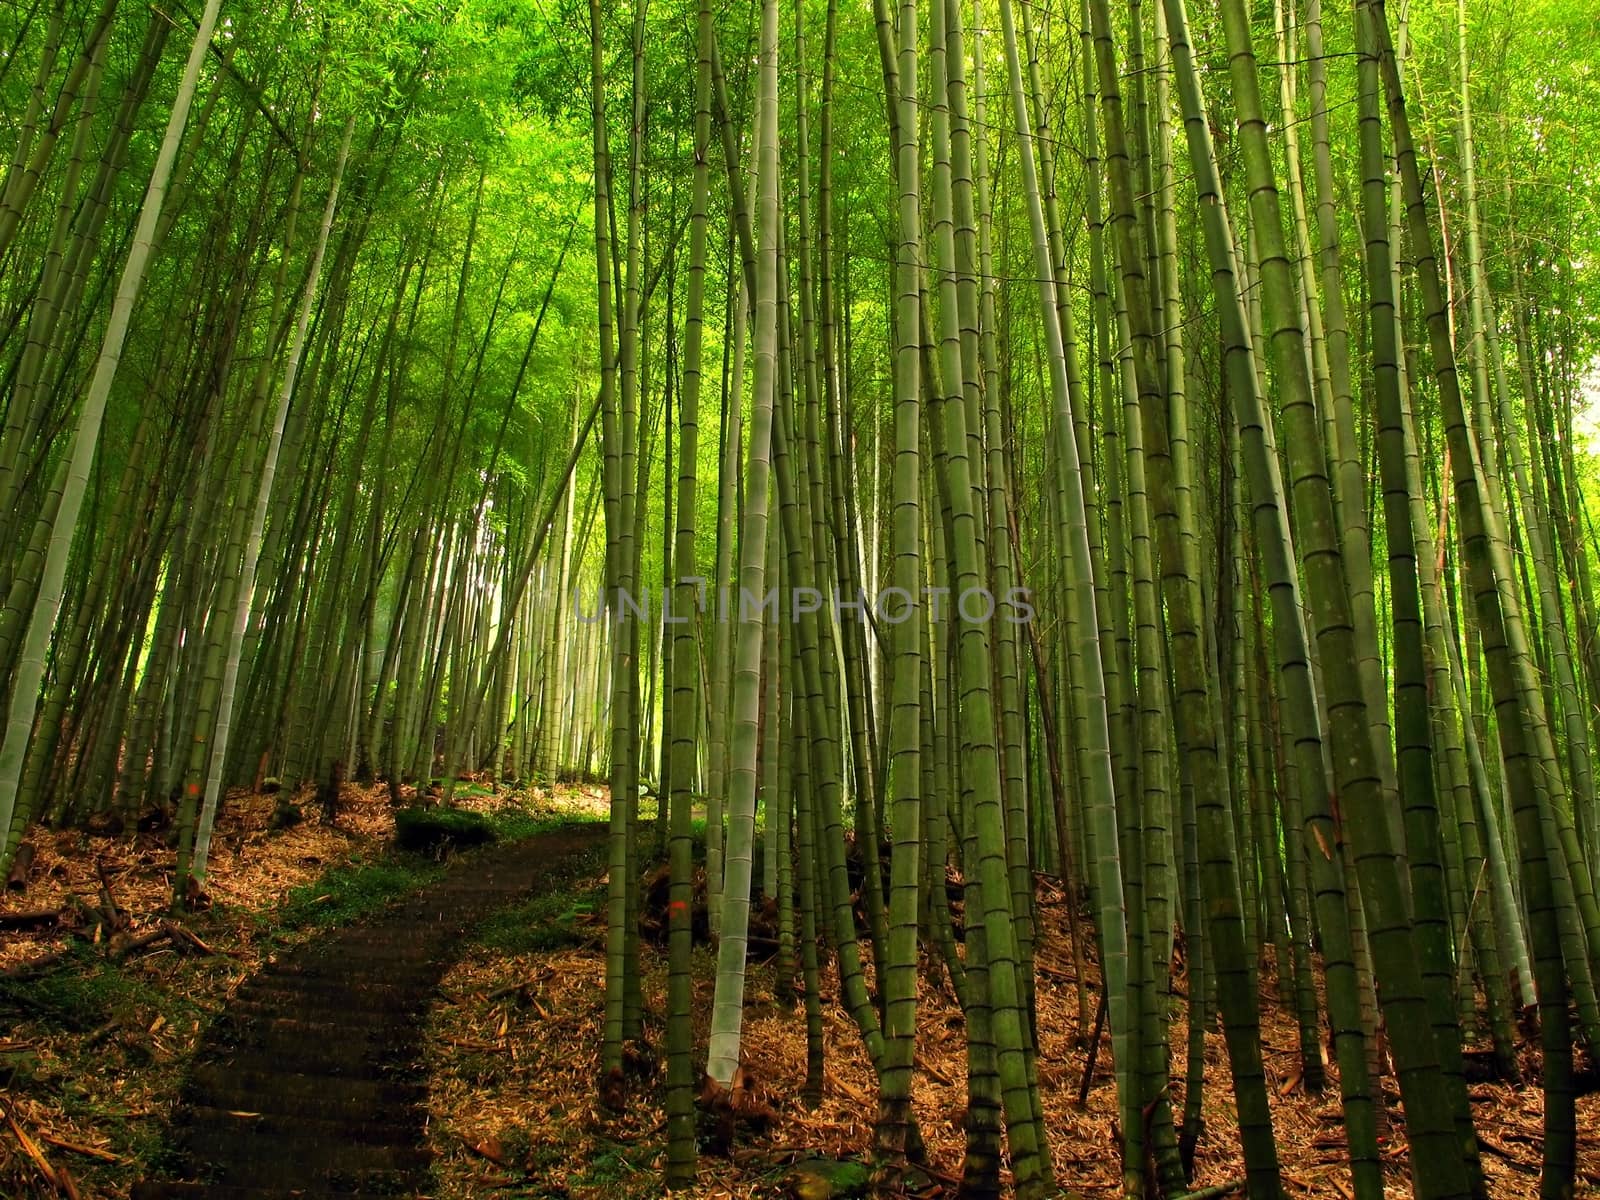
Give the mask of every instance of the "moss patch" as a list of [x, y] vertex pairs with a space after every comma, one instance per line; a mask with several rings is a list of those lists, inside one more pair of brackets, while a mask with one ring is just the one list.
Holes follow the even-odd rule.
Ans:
[[497, 912], [480, 927], [476, 940], [489, 949], [513, 955], [542, 952], [591, 944], [599, 936], [598, 927], [592, 923], [593, 916], [602, 910], [605, 899], [604, 887], [582, 883], [573, 888], [545, 895]]
[[415, 855], [385, 857], [368, 861], [358, 858], [330, 869], [314, 882], [293, 889], [280, 910], [263, 914], [265, 919], [286, 929], [317, 928], [340, 924], [368, 915], [392, 901], [441, 877], [445, 869], [440, 863]]
[[395, 812], [395, 844], [400, 850], [441, 856], [451, 850], [493, 843], [500, 837], [490, 820], [479, 812], [464, 809], [408, 807]]

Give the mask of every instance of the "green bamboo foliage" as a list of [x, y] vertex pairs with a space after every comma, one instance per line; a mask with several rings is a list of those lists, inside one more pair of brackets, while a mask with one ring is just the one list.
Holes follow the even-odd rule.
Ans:
[[[1070, 582], [1070, 607], [1075, 624], [1074, 649], [1081, 669], [1071, 694], [1074, 721], [1085, 734], [1078, 747], [1084, 769], [1085, 806], [1094, 830], [1092, 875], [1098, 887], [1101, 922], [1099, 926], [1115, 1058], [1127, 1063], [1132, 1014], [1127, 1010], [1126, 969], [1127, 949], [1120, 859], [1116, 858], [1115, 805], [1108, 720], [1085, 502], [1074, 424], [1063, 329], [1058, 322], [1053, 272], [1037, 170], [1030, 136], [1031, 122], [1024, 93], [1015, 24], [1009, 0], [1000, 0], [999, 6], [1022, 172], [1028, 208], [1041, 322], [1044, 328], [1054, 420], [1057, 479], [1068, 542], [1064, 546]], [[1002, 947], [989, 944], [989, 957], [1004, 966]], [[991, 904], [985, 882], [985, 907]]]
[[606, 1069], [611, 1073], [623, 1043], [636, 1039], [642, 1018], [637, 957], [637, 828], [639, 804], [640, 724], [643, 712], [639, 658], [645, 602], [641, 593], [641, 563], [648, 496], [643, 485], [649, 469], [649, 447], [644, 445], [650, 395], [646, 375], [648, 338], [643, 269], [646, 199], [643, 160], [648, 103], [644, 4], [633, 9], [631, 115], [628, 143], [628, 199], [625, 252], [619, 298], [617, 370], [620, 396], [619, 431], [621, 442], [618, 481], [620, 490], [615, 527], [608, 521], [608, 537], [616, 542], [615, 598], [610, 617], [614, 624], [611, 713], [611, 843], [608, 864]]
[[[734, 513], [741, 445], [741, 418], [748, 304], [744, 301], [743, 276], [736, 273], [731, 288], [733, 360], [730, 380], [725, 388], [717, 517], [717, 539], [713, 580], [717, 611], [720, 615], [725, 607], [723, 599], [732, 570]], [[710, 710], [706, 863], [709, 925], [713, 933], [720, 933], [727, 754], [727, 715], [720, 705]], [[721, 615], [711, 626], [710, 688], [725, 692], [730, 684], [732, 623]], [[730, 179], [737, 181], [737, 170], [730, 170]], [[750, 184], [756, 184], [756, 172], [750, 173]], [[725, 139], [724, 147], [731, 145], [731, 139]]]
[[[1304, 1103], [1262, 1069], [1264, 1026], [1306, 1093], [1337, 1085], [1353, 1196], [1383, 1196], [1386, 1137], [1403, 1133], [1417, 1196], [1485, 1196], [1467, 1067], [1536, 1075], [1544, 1094], [1543, 1196], [1571, 1196], [1578, 1166], [1573, 1035], [1600, 1037], [1595, 746], [1600, 740], [1586, 388], [1589, 212], [1578, 190], [1517, 185], [1586, 148], [1576, 62], [1523, 70], [1534, 34], [1573, 28], [1567, 3], [1507, 15], [1436, 0], [1391, 15], [1373, 0], [1328, 30], [1321, 0], [1110, 5], [874, 1], [870, 34], [833, 0], [793, 10], [791, 56], [776, 0], [747, 11], [591, 4], [587, 95], [553, 27], [467, 6], [435, 22], [407, 12], [364, 40], [315, 4], [177, 21], [111, 0], [40, 0], [0, 23], [0, 708], [0, 863], [43, 826], [105, 835], [172, 819], [176, 921], [272, 778], [276, 823], [344, 824], [346, 775], [399, 806], [540, 793], [573, 780], [609, 786], [604, 1017], [594, 1048], [602, 1109], [661, 1101], [665, 1183], [693, 1186], [710, 1109], [719, 1141], [755, 1104], [745, 1021], [770, 912], [772, 1012], [806, 1058], [794, 1103], [815, 1107], [834, 1088], [824, 1051], [847, 1015], [879, 1104], [865, 1144], [887, 1189], [953, 1168], [926, 1155], [913, 1104], [934, 1041], [966, 1057], [962, 1196], [1052, 1195], [1055, 1092], [1078, 1077], [1096, 1112], [1114, 1111], [1124, 1195], [1217, 1195], [1205, 1145], [1238, 1136], [1252, 1196], [1282, 1195], [1274, 1126]], [[1238, 1121], [1205, 1088], [1219, 1017]], [[562, 271], [578, 223], [593, 220], [594, 274]], [[1187, 1026], [1180, 1122], [1171, 1031], [1182, 999]], [[1397, 1068], [1405, 1120], [1391, 1130], [1380, 1072]], [[185, 64], [162, 53], [183, 23], [202, 29]], [[961, 1014], [929, 1038], [948, 996]]]
[[[1113, 717], [1110, 727], [1113, 776], [1122, 795], [1131, 796], [1137, 791], [1134, 726], [1136, 706], [1131, 683], [1134, 675], [1132, 637], [1129, 616], [1131, 605], [1123, 503], [1122, 394], [1115, 382], [1111, 335], [1112, 315], [1106, 260], [1098, 123], [1095, 117], [1097, 98], [1093, 63], [1093, 35], [1086, 2], [1080, 20], [1084, 63], [1083, 122], [1086, 205], [1090, 236], [1091, 326], [1099, 368], [1097, 379], [1104, 455], [1103, 466], [1106, 493], [1104, 546], [1109, 560], [1108, 570], [1095, 572], [1096, 613], [1099, 620], [1107, 709]], [[1089, 893], [1098, 912], [1109, 902], [1103, 895], [1095, 902], [1099, 890], [1093, 870], [1087, 877]], [[1097, 538], [1096, 522], [1089, 519], [1090, 555], [1094, 558]], [[1087, 1006], [1085, 993], [1079, 989], [1079, 1023], [1081, 1028]], [[1069, 395], [1074, 375], [1069, 362], [1067, 376]], [[1101, 921], [1109, 927], [1113, 918], [1108, 914]], [[1070, 666], [1071, 652], [1063, 660]], [[1107, 636], [1113, 643], [1107, 652]], [[1119, 912], [1115, 924], [1123, 923]]]
[[1363, 185], [1363, 225], [1379, 423], [1378, 444], [1389, 555], [1389, 577], [1395, 653], [1395, 722], [1414, 915], [1413, 935], [1421, 949], [1421, 967], [1432, 1011], [1436, 1052], [1445, 1077], [1469, 1185], [1477, 1195], [1486, 1188], [1477, 1163], [1476, 1142], [1462, 1074], [1459, 1031], [1451, 1005], [1453, 940], [1444, 890], [1423, 637], [1423, 621], [1405, 449], [1405, 420], [1398, 373], [1399, 356], [1390, 259], [1387, 182], [1384, 173], [1376, 75], [1370, 57], [1363, 60], [1361, 97]]
[[[841, 597], [854, 597], [863, 592], [852, 456], [849, 452], [847, 370], [841, 369], [842, 339], [848, 323], [840, 320], [835, 258], [841, 258], [834, 241], [834, 96], [837, 71], [837, 2], [830, 0], [826, 18], [820, 91], [817, 169], [817, 328], [815, 355], [821, 362], [820, 381], [813, 370], [807, 377], [808, 448], [817, 455], [826, 438], [825, 472], [813, 471], [814, 489], [826, 474], [829, 502], [812, 513], [819, 566], [830, 536], [835, 547], [833, 579]], [[837, 635], [843, 650], [851, 768], [858, 813], [869, 818], [862, 830], [877, 829], [876, 815], [880, 807], [877, 740], [872, 703], [872, 673], [879, 659], [870, 651], [864, 620], [838, 621]], [[809, 242], [809, 168], [799, 171], [801, 243]], [[808, 164], [808, 128], [803, 105], [796, 111], [798, 164]], [[875, 937], [881, 926], [880, 888], [870, 879], [868, 899]], [[822, 413], [813, 414], [812, 389], [820, 382]], [[801, 255], [802, 278], [808, 273], [809, 255]], [[805, 50], [803, 34], [797, 33], [797, 57]], [[802, 282], [802, 303], [812, 290]], [[822, 428], [813, 428], [815, 419], [822, 419]]]
[[1453, 1097], [1439, 1086], [1439, 1050], [1434, 1046], [1407, 911], [1406, 893], [1382, 801], [1382, 769], [1375, 753], [1359, 659], [1348, 639], [1360, 634], [1351, 614], [1361, 600], [1359, 589], [1347, 590], [1342, 563], [1326, 559], [1313, 571], [1311, 555], [1320, 553], [1335, 528], [1317, 451], [1321, 438], [1278, 203], [1255, 80], [1249, 28], [1241, 6], [1229, 4], [1224, 11], [1251, 190], [1252, 225], [1262, 247], [1262, 273], [1276, 375], [1285, 390], [1285, 427], [1313, 616], [1321, 656], [1336, 777], [1361, 888], [1371, 942], [1408, 1113], [1408, 1135], [1416, 1148], [1413, 1163], [1422, 1191], [1444, 1195], [1465, 1194], [1460, 1144], [1452, 1145]]
[[[1511, 1022], [1512, 997], [1500, 941], [1509, 933], [1521, 938], [1521, 919], [1513, 902], [1500, 906], [1498, 878], [1510, 892], [1497, 831], [1477, 821], [1478, 802], [1464, 740], [1476, 737], [1470, 721], [1461, 724], [1458, 694], [1463, 690], [1456, 657], [1446, 639], [1444, 604], [1436, 566], [1434, 540], [1428, 528], [1415, 424], [1401, 371], [1401, 399], [1406, 408], [1405, 434], [1409, 492], [1412, 506], [1434, 708], [1434, 747], [1444, 759], [1444, 778], [1459, 835], [1472, 952], [1483, 984], [1497, 1070], [1508, 1079], [1518, 1079]], [[1489, 859], [1501, 860], [1498, 869]], [[1472, 996], [1469, 976], [1467, 994]]]
[[[210, 662], [222, 657], [222, 676], [208, 706], [205, 695], [214, 682], [208, 678], [202, 685], [202, 715], [199, 722], [216, 713], [215, 736], [208, 741], [203, 727], [197, 724], [186, 771], [184, 806], [179, 822], [181, 840], [175, 882], [175, 901], [181, 905], [191, 872], [197, 880], [203, 880], [216, 810], [220, 798], [221, 774], [228, 747], [235, 689], [245, 629], [249, 622], [258, 557], [288, 409], [305, 344], [354, 127], [354, 116], [347, 121], [338, 153], [339, 167], [328, 195], [281, 386], [274, 421], [268, 439], [237, 583], [236, 614], [230, 624], [213, 620], [214, 641], [207, 649]], [[226, 657], [219, 655], [226, 636]], [[205, 771], [203, 788], [200, 772], [203, 763]]]
[[[1152, 902], [1154, 876], [1148, 823], [1167, 805], [1167, 730], [1165, 657], [1162, 649], [1137, 388], [1130, 354], [1123, 353], [1120, 374], [1124, 407], [1123, 444], [1126, 460], [1126, 497], [1123, 507], [1128, 517], [1137, 668], [1137, 768], [1132, 773], [1140, 782], [1139, 792], [1119, 798], [1119, 837], [1125, 901], [1130, 917], [1130, 974], [1138, 1025], [1131, 1041], [1136, 1053], [1118, 1064], [1123, 1116], [1131, 1145], [1124, 1150], [1125, 1187], [1134, 1188], [1130, 1167], [1143, 1163], [1145, 1155], [1143, 1107], [1148, 1103], [1161, 1107], [1160, 1090], [1165, 1086], [1164, 1058], [1158, 1062], [1158, 1079], [1151, 1079], [1150, 1059], [1165, 1054], [1165, 1040], [1157, 1015], [1158, 968], [1163, 975], [1167, 956], [1154, 950], [1162, 927], [1153, 917], [1164, 906]], [[1127, 310], [1120, 290], [1117, 295], [1118, 343], [1129, 345]], [[1171, 1130], [1170, 1109], [1163, 1108], [1166, 1118], [1149, 1124]]]
[[[67, 115], [83, 93], [93, 94], [104, 62], [103, 53], [118, 5], [117, 0], [105, 0], [85, 36], [81, 51], [77, 53], [57, 93], [50, 117], [41, 130], [36, 123], [37, 109], [31, 114], [36, 120], [25, 121], [24, 136], [19, 138], [0, 198], [0, 257], [8, 250], [67, 122]], [[48, 79], [49, 59], [41, 63], [41, 79]], [[29, 101], [36, 103], [41, 89], [37, 89]], [[92, 103], [86, 96], [83, 108]]]
[[[620, 609], [620, 594], [624, 583], [619, 528], [622, 524], [621, 495], [625, 477], [622, 449], [624, 423], [616, 398], [618, 368], [613, 337], [613, 254], [609, 189], [610, 161], [605, 116], [603, 25], [599, 4], [592, 1], [590, 11], [592, 55], [591, 62], [595, 174], [595, 230], [601, 381], [600, 393], [604, 452], [604, 489], [607, 538], [605, 575], [607, 591]], [[608, 904], [606, 1036], [601, 1069], [620, 1073], [623, 1036], [623, 993], [627, 964], [623, 933], [626, 899], [626, 834], [629, 815], [623, 796], [616, 796], [612, 803]], [[613, 648], [611, 702], [614, 711], [620, 698], [625, 705], [627, 696], [616, 681], [622, 660]], [[626, 640], [620, 631], [611, 631], [614, 646]], [[615, 736], [612, 742], [612, 759], [617, 759]]]
[[[1552, 689], [1547, 681], [1541, 695], [1546, 720], [1535, 732], [1547, 783], [1557, 795], [1553, 807], [1557, 833], [1578, 904], [1590, 965], [1597, 959], [1596, 920], [1590, 857], [1581, 848], [1573, 816], [1594, 813], [1595, 794], [1588, 732], [1579, 716], [1581, 709], [1554, 574], [1545, 515], [1534, 499], [1538, 457], [1526, 454], [1513, 414], [1492, 296], [1489, 292], [1481, 242], [1464, 8], [1457, 4], [1457, 31], [1461, 108], [1460, 119], [1467, 269], [1469, 333], [1468, 352], [1476, 403], [1489, 408], [1489, 395], [1497, 395], [1501, 424], [1499, 444], [1508, 463], [1524, 537], [1532, 565], [1537, 599], [1528, 599], [1526, 622], [1543, 624], [1541, 675], [1556, 680]], [[1588, 1039], [1598, 1036], [1587, 994], [1579, 993], [1579, 1011]], [[1564, 762], [1558, 762], [1553, 732], [1558, 719], [1565, 738]], [[1524, 403], [1533, 406], [1532, 388]], [[1487, 377], [1492, 362], [1493, 388]], [[1524, 671], [1524, 688], [1531, 672]], [[1568, 970], [1580, 975], [1575, 963]]]
[[[109, 44], [109, 18], [97, 26], [86, 59], [90, 69], [71, 144], [70, 156], [36, 297], [28, 317], [26, 337], [18, 364], [0, 443], [0, 496], [8, 513], [18, 501], [21, 484], [17, 460], [24, 430], [32, 424], [39, 385], [72, 282], [66, 259], [74, 207], [94, 125]], [[9, 203], [0, 220], [10, 219], [11, 184], [21, 184], [20, 162], [32, 124], [26, 119], [6, 181], [4, 202]], [[128, 91], [136, 96], [148, 82], [150, 71], [142, 71]], [[40, 64], [45, 71], [51, 55], [48, 48], [56, 42], [51, 38]], [[37, 102], [39, 87], [30, 92], [30, 108]], [[153, 70], [154, 62], [148, 55], [141, 58], [141, 69], [148, 60]], [[152, 21], [152, 38], [158, 24], [164, 32], [165, 24]], [[0, 530], [11, 531], [9, 515]], [[161, 40], [155, 40], [155, 55], [159, 55]], [[58, 23], [61, 15], [59, 8], [51, 18]], [[64, 91], [62, 99], [70, 105], [70, 94]]]

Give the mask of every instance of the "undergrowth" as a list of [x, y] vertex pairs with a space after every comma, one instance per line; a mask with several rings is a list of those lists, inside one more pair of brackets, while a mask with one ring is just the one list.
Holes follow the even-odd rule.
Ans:
[[285, 929], [322, 928], [358, 919], [443, 876], [445, 865], [417, 854], [394, 854], [367, 861], [358, 857], [329, 869], [319, 879], [291, 890], [280, 910], [260, 913], [263, 923]]
[[11, 1010], [27, 1014], [53, 1028], [82, 1033], [95, 1030], [111, 1022], [124, 1022], [140, 1019], [146, 1012], [169, 999], [145, 972], [125, 969], [125, 964], [108, 961], [93, 947], [83, 942], [55, 969], [37, 976], [25, 976], [0, 980], [0, 1011]]
[[545, 952], [589, 944], [598, 936], [593, 926], [586, 926], [586, 921], [602, 909], [605, 901], [604, 886], [580, 886], [556, 891], [499, 911], [486, 920], [475, 938], [484, 948], [513, 955]]
[[[48, 972], [0, 981], [0, 1024], [11, 1037], [0, 1054], [0, 1090], [12, 1115], [36, 1130], [47, 1128], [99, 1143], [116, 1161], [66, 1154], [51, 1148], [52, 1162], [70, 1170], [79, 1194], [103, 1196], [125, 1194], [128, 1181], [158, 1156], [163, 1142], [158, 1113], [180, 1084], [185, 1063], [205, 1022], [215, 1010], [205, 998], [225, 990], [232, 972], [231, 959], [164, 952], [117, 962], [104, 958], [98, 948], [83, 942]], [[0, 1194], [11, 1195], [16, 1178], [0, 1179]]]

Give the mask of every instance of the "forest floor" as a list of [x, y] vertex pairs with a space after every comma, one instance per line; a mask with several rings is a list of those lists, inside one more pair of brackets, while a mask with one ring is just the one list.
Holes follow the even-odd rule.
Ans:
[[[311, 819], [284, 831], [271, 830], [272, 797], [239, 797], [220, 822], [205, 906], [177, 931], [165, 921], [173, 853], [160, 834], [83, 842], [79, 833], [40, 834], [26, 892], [0, 898], [0, 1196], [122, 1197], [137, 1179], [179, 1170], [167, 1123], [201, 1045], [233, 1007], [250, 1007], [245, 981], [316, 946], [338, 955], [343, 931], [378, 930], [383, 921], [353, 923], [440, 879], [446, 868], [431, 860], [389, 852], [394, 820], [384, 792], [349, 789], [336, 827]], [[423, 1039], [434, 1197], [524, 1196], [589, 1200], [658, 1195], [665, 1134], [658, 1075], [638, 1084], [625, 1115], [605, 1113], [596, 1101], [604, 974], [601, 864], [577, 856], [575, 879], [492, 915], [469, 942], [434, 946], [435, 966], [456, 960], [418, 1007], [433, 1006]], [[727, 1156], [704, 1158], [695, 1198], [801, 1195], [794, 1164], [807, 1159], [866, 1161], [877, 1100], [855, 1026], [836, 1003], [823, 1006], [828, 1068], [822, 1104], [807, 1110], [798, 1099], [806, 1068], [803, 1013], [777, 997], [774, 961], [752, 961], [746, 992], [745, 1063], [758, 1098], [773, 1111], [767, 1129], [741, 1135]], [[1039, 982], [1040, 1077], [1058, 1183], [1085, 1197], [1113, 1196], [1119, 1187], [1112, 1064], [1103, 1042], [1085, 1108], [1075, 1104], [1085, 1060], [1078, 1036], [1093, 1014], [1079, 1011], [1060, 890], [1040, 880]], [[1263, 980], [1264, 1041], [1284, 1178], [1293, 1197], [1349, 1196], [1335, 1080], [1317, 1097], [1300, 1086], [1296, 1026], [1272, 996], [1270, 971]], [[925, 977], [920, 1003], [915, 1109], [930, 1155], [923, 1196], [937, 1195], [961, 1172], [965, 1061], [962, 1014], [946, 986]], [[1491, 1195], [1519, 1200], [1537, 1195], [1541, 1108], [1539, 1090], [1479, 1082], [1471, 1086]], [[1243, 1177], [1222, 1036], [1207, 1033], [1206, 1133], [1198, 1149], [1195, 1187], [1223, 1184]], [[604, 794], [583, 789], [513, 803], [469, 788], [461, 803], [508, 817], [522, 835], [541, 820], [603, 815]], [[1579, 1196], [1600, 1196], [1600, 1095], [1579, 1100]], [[642, 945], [648, 1040], [661, 1045], [666, 971], [664, 951], [647, 936]], [[1409, 1196], [1402, 1119], [1392, 1079], [1387, 1079], [1389, 1195]], [[695, 961], [696, 1013], [709, 1013], [715, 963], [709, 947], [698, 946]], [[6, 927], [8, 918], [58, 908], [63, 916], [32, 929]], [[1186, 1032], [1180, 1018], [1171, 1031], [1178, 1106]], [[1537, 1080], [1537, 1051], [1523, 1047], [1525, 1076]], [[43, 974], [28, 967], [55, 954], [62, 959]], [[1086, 984], [1092, 997], [1099, 976], [1091, 963]]]
[[[597, 1103], [598, 1060], [604, 1014], [603, 874], [493, 920], [441, 983], [452, 1001], [436, 1007], [428, 1039], [436, 1194], [441, 1200], [502, 1196], [603, 1200], [659, 1195], [665, 1145], [662, 1073], [634, 1087], [627, 1110], [619, 1117]], [[822, 1104], [809, 1110], [799, 1100], [807, 1069], [804, 1012], [776, 997], [776, 961], [752, 961], [747, 978], [743, 1063], [759, 1099], [776, 1113], [766, 1129], [739, 1137], [727, 1157], [702, 1156], [699, 1186], [678, 1194], [696, 1198], [816, 1196], [805, 1160], [869, 1162], [876, 1095], [864, 1049], [848, 1012], [835, 1002], [823, 1005], [827, 1070]], [[1039, 1076], [1058, 1185], [1087, 1198], [1116, 1196], [1120, 1187], [1114, 1079], [1108, 1040], [1102, 1042], [1086, 1107], [1076, 1105], [1086, 1057], [1077, 1042], [1093, 1011], [1079, 1012], [1061, 891], [1041, 880], [1038, 967]], [[1309, 1095], [1301, 1085], [1297, 1025], [1277, 1002], [1269, 971], [1263, 973], [1263, 1036], [1283, 1178], [1291, 1197], [1351, 1197], [1335, 1069], [1321, 1095]], [[965, 1048], [962, 1012], [946, 985], [923, 974], [913, 1106], [930, 1155], [925, 1185], [912, 1196], [954, 1195], [964, 1152]], [[1537, 1197], [1543, 1099], [1538, 1088], [1474, 1082], [1471, 1091], [1490, 1194], [1498, 1200]], [[1194, 1188], [1241, 1181], [1244, 1173], [1224, 1041], [1216, 1030], [1206, 1034], [1205, 1134], [1198, 1145]], [[1600, 1197], [1600, 1094], [1579, 1099], [1579, 1196]], [[641, 938], [647, 1040], [662, 1047], [667, 970], [664, 949]], [[1411, 1196], [1399, 1093], [1391, 1074], [1383, 1079], [1392, 1127], [1384, 1142], [1388, 1196]], [[694, 978], [697, 1045], [704, 1046], [716, 970], [712, 950], [696, 945]], [[1180, 1016], [1171, 1029], [1176, 1110], [1181, 1114], [1186, 1027]], [[1537, 1052], [1524, 1045], [1524, 1077], [1538, 1079]], [[824, 997], [837, 994], [831, 970], [823, 982]], [[1096, 995], [1098, 969], [1089, 964], [1089, 995]]]
[[[274, 796], [232, 796], [217, 824], [204, 905], [177, 926], [167, 917], [174, 853], [161, 831], [141, 833], [133, 838], [87, 838], [74, 830], [30, 834], [35, 851], [25, 890], [0, 895], [0, 1197], [123, 1197], [135, 1181], [168, 1168], [167, 1125], [193, 1057], [216, 1019], [235, 1005], [241, 986], [265, 965], [286, 958], [333, 927], [346, 926], [441, 877], [446, 867], [431, 857], [393, 852], [394, 818], [386, 790], [346, 787], [335, 823], [309, 817], [287, 829], [273, 829]], [[553, 822], [604, 815], [605, 801], [594, 789], [568, 789], [532, 796], [465, 786], [457, 793], [460, 806], [482, 811], [507, 838], [524, 836]]]

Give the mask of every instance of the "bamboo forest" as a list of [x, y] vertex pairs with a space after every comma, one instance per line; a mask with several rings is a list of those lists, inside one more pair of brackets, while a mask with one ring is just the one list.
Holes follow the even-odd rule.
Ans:
[[14, 0], [10, 0], [0, 4], [0, 1197], [646, 1198], [1569, 1200], [1600, 1196], [1600, 16], [1593, 0]]

